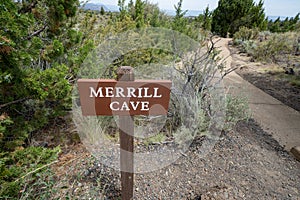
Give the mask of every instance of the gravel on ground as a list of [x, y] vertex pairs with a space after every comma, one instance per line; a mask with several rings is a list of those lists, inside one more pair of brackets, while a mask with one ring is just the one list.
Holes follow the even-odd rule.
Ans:
[[[201, 159], [199, 150], [202, 143], [202, 138], [195, 139], [188, 151], [174, 163], [158, 171], [144, 174], [136, 174], [134, 184], [134, 199], [191, 199], [206, 199], [226, 200], [257, 199], [277, 199], [296, 200], [300, 199], [300, 163], [297, 161], [267, 133], [262, 130], [253, 120], [238, 123], [234, 131], [223, 134], [210, 153]], [[76, 149], [76, 152], [85, 152], [80, 154], [84, 156], [76, 161], [68, 163], [56, 168], [57, 175], [57, 187], [70, 191], [67, 192], [73, 199], [120, 199], [121, 192], [120, 183], [120, 173], [103, 165], [92, 157], [81, 144], [81, 150]], [[65, 182], [72, 183], [72, 187], [68, 187], [63, 184]], [[66, 192], [60, 192], [60, 196], [66, 194]], [[61, 158], [62, 163], [65, 159]]]

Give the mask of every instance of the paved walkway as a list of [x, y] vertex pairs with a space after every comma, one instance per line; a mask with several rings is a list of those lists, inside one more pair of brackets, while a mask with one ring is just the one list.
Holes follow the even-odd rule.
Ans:
[[[270, 133], [287, 151], [290, 151], [292, 147], [296, 146], [300, 146], [300, 113], [297, 111], [283, 104], [283, 103], [269, 95], [243, 79], [237, 74], [233, 72], [226, 77], [224, 81], [226, 88], [228, 88], [230, 93], [237, 95], [246, 95], [249, 101], [249, 105], [252, 113], [252, 116], [266, 132]], [[230, 52], [228, 48], [228, 43], [229, 39], [222, 39], [215, 45], [220, 47], [221, 53], [226, 63], [227, 68], [231, 66], [232, 58], [230, 55]]]

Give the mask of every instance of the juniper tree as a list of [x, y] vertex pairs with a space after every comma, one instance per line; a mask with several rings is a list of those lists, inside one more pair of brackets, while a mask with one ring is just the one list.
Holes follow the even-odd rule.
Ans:
[[185, 32], [186, 27], [187, 25], [187, 21], [184, 17], [187, 12], [182, 9], [183, 0], [180, 0], [177, 5], [174, 5], [174, 6], [176, 13], [175, 17], [174, 18], [172, 26], [173, 30], [175, 30], [181, 32]]
[[135, 9], [134, 18], [133, 18], [136, 22], [136, 27], [138, 28], [142, 28], [144, 26], [145, 20], [144, 11], [145, 7], [145, 3], [141, 0], [136, 0], [135, 5]]
[[214, 10], [212, 18], [212, 31], [217, 34], [223, 37], [227, 37], [228, 32], [232, 37], [234, 33], [238, 31], [240, 27], [254, 28], [258, 28], [261, 30], [265, 30], [267, 25], [267, 21], [265, 15], [263, 6], [264, 4], [262, 0], [256, 5], [253, 0], [219, 0], [218, 7]]
[[105, 14], [105, 10], [103, 6], [101, 6], [100, 13], [102, 15], [104, 15]]
[[0, 0], [0, 84], [0, 102], [1, 114], [5, 113], [15, 124], [8, 126], [0, 124], [0, 129], [6, 130], [0, 134], [0, 150], [7, 149], [13, 150], [17, 146], [23, 145], [24, 140], [28, 137], [29, 133], [44, 125], [49, 117], [58, 114], [58, 111], [65, 106], [67, 95], [71, 90], [71, 86], [66, 78], [69, 70], [67, 66], [69, 63], [65, 57], [67, 49], [77, 42], [79, 37], [78, 32], [70, 28], [72, 25], [72, 20], [68, 20], [75, 15], [79, 4], [77, 0], [70, 0], [66, 1], [54, 0], [50, 1], [42, 0], [25, 0], [21, 1], [7, 0]]

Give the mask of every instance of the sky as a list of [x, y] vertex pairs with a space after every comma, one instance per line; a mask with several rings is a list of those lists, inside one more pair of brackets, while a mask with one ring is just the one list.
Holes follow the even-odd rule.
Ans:
[[[296, 15], [296, 14], [300, 12], [300, 0], [265, 0], [265, 10], [267, 15], [270, 16], [283, 16], [292, 17]], [[183, 0], [183, 9], [188, 10], [199, 10], [201, 11], [204, 10], [208, 5], [211, 10], [216, 8], [218, 3], [218, 0]], [[162, 9], [168, 10], [172, 10], [174, 9], [174, 5], [178, 3], [179, 0], [148, 0], [153, 3], [158, 3], [159, 7]], [[118, 0], [90, 0], [91, 3], [100, 3], [113, 5], [117, 5]], [[259, 0], [255, 0], [255, 2], [259, 2]]]

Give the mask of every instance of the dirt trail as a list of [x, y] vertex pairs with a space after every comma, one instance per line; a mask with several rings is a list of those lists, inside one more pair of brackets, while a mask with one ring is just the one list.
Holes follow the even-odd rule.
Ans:
[[[234, 130], [224, 132], [210, 151], [208, 152], [204, 141], [212, 141], [208, 137], [198, 136], [194, 139], [188, 150], [182, 154], [180, 158], [170, 165], [159, 170], [148, 173], [135, 175], [134, 186], [134, 199], [142, 200], [163, 199], [211, 200], [215, 199], [222, 200], [275, 199], [300, 200], [300, 163], [293, 158], [289, 153], [282, 148], [277, 141], [264, 131], [252, 119], [247, 122], [242, 121], [237, 124]], [[57, 179], [54, 185], [53, 199], [63, 199], [67, 196], [73, 199], [120, 199], [121, 188], [120, 177], [120, 172], [106, 166], [89, 153], [81, 143], [68, 149], [66, 154], [60, 155], [60, 162], [53, 167], [57, 175]], [[295, 138], [286, 137], [276, 125], [284, 127], [288, 126], [283, 114], [280, 120], [270, 118], [281, 112], [290, 115], [295, 121], [299, 120], [299, 114], [292, 117], [294, 111], [273, 100], [274, 99], [248, 83], [234, 73], [225, 79], [226, 85], [233, 85], [231, 91], [237, 94], [244, 92], [249, 95], [254, 118], [262, 124], [276, 130], [276, 134], [284, 139], [280, 141], [282, 146], [286, 142], [289, 146], [300, 143], [295, 133], [299, 133], [299, 127], [294, 124], [297, 130], [289, 129], [287, 133], [294, 133]], [[141, 144], [135, 148], [144, 150], [150, 154], [153, 150], [170, 144], [149, 144], [145, 145]], [[222, 42], [223, 56], [231, 55], [226, 47], [228, 40], [222, 40], [218, 45]], [[226, 65], [230, 66], [232, 58], [228, 57]], [[74, 131], [74, 124], [66, 128]], [[61, 128], [69, 124], [62, 121]], [[284, 112], [276, 108], [284, 107]], [[50, 136], [54, 131], [49, 131]], [[59, 126], [55, 125], [54, 130]], [[271, 124], [267, 124], [263, 119]], [[274, 121], [276, 126], [272, 126]], [[62, 144], [59, 139], [58, 144]]]
[[[252, 116], [259, 124], [263, 129], [274, 137], [286, 150], [290, 151], [291, 148], [295, 146], [300, 146], [300, 113], [297, 111], [283, 104], [283, 103], [269, 95], [243, 79], [237, 74], [233, 72], [226, 77], [224, 81], [226, 87], [231, 94], [238, 95], [246, 96], [249, 101], [249, 105], [252, 112]], [[224, 59], [228, 68], [231, 67], [232, 62], [232, 58], [229, 51], [228, 47], [228, 43], [231, 39], [221, 39], [217, 44], [221, 51], [221, 55]]]

